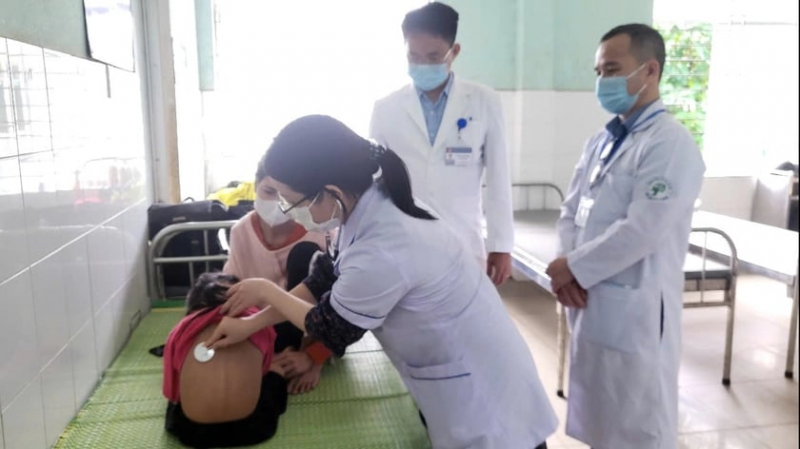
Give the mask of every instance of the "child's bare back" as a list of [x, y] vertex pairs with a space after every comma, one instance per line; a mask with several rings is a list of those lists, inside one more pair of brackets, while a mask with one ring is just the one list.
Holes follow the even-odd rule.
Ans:
[[[244, 418], [253, 413], [258, 402], [262, 381], [262, 365], [264, 356], [249, 339], [230, 347], [218, 350], [208, 362], [200, 362], [195, 359], [192, 350], [188, 354], [180, 372], [180, 388], [181, 404], [186, 417], [198, 423], [215, 423], [232, 421]], [[208, 339], [216, 327], [216, 323], [207, 327], [196, 336], [192, 348]]]

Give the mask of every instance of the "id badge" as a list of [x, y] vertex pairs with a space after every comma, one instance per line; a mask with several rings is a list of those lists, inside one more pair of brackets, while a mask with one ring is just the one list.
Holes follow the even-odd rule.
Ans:
[[586, 197], [582, 197], [580, 201], [578, 209], [575, 218], [574, 222], [576, 226], [583, 228], [586, 226], [590, 214], [594, 204], [594, 200], [590, 198]]
[[445, 153], [445, 165], [450, 166], [466, 166], [471, 165], [473, 153], [472, 147], [447, 147]]

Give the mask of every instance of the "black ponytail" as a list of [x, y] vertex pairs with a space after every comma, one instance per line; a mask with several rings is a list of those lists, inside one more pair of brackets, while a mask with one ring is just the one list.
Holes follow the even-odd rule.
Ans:
[[435, 220], [435, 218], [427, 211], [419, 207], [415, 202], [412, 193], [412, 188], [409, 175], [405, 164], [399, 156], [393, 151], [389, 149], [383, 149], [377, 159], [380, 166], [381, 172], [380, 182], [383, 188], [389, 196], [395, 206], [408, 215], [415, 218], [429, 220]]
[[259, 171], [287, 185], [294, 191], [309, 196], [315, 195], [324, 189], [326, 185], [335, 185], [349, 195], [360, 196], [375, 183], [373, 175], [380, 171], [379, 183], [392, 201], [401, 211], [414, 218], [433, 220], [433, 216], [415, 204], [412, 194], [411, 184], [406, 166], [397, 154], [374, 144], [358, 135], [341, 122], [328, 116], [310, 115], [293, 121], [280, 131], [259, 165]]

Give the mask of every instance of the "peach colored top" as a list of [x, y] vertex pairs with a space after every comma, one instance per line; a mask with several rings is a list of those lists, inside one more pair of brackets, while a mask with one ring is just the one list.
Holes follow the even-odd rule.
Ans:
[[286, 243], [281, 248], [271, 248], [265, 243], [257, 214], [252, 211], [236, 222], [231, 231], [229, 258], [223, 269], [225, 273], [234, 275], [241, 279], [254, 278], [264, 278], [272, 281], [285, 289], [287, 280], [286, 265], [288, 255], [295, 244], [304, 241], [309, 241], [318, 244], [321, 249], [325, 250], [325, 236], [319, 233], [307, 231], [298, 223]]

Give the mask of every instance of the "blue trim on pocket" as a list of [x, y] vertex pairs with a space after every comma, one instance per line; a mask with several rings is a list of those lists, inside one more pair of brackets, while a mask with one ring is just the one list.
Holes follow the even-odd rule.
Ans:
[[411, 379], [425, 381], [431, 381], [448, 380], [466, 377], [471, 376], [471, 373], [465, 373], [457, 375], [442, 377], [418, 377], [411, 375], [409, 375]]

